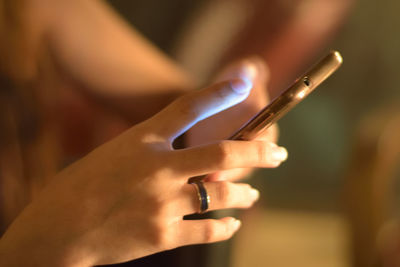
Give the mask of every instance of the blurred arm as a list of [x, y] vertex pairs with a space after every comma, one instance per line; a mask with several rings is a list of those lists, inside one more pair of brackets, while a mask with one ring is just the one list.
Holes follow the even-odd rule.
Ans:
[[156, 48], [125, 22], [108, 6], [104, 2], [95, 0], [74, 0], [42, 1], [37, 0], [35, 4], [39, 6], [40, 14], [47, 14], [46, 41], [57, 64], [63, 72], [75, 81], [89, 94], [127, 114], [139, 114], [145, 118], [157, 111], [190, 87], [189, 79], [183, 71], [171, 60]]

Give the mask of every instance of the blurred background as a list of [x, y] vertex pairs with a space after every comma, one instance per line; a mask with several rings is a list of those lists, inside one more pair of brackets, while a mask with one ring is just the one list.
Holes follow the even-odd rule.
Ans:
[[[237, 59], [254, 55], [264, 58], [270, 68], [269, 94], [273, 98], [286, 88], [313, 63], [332, 49], [340, 51], [345, 59], [342, 68], [309, 97], [280, 121], [280, 144], [289, 149], [289, 160], [276, 170], [259, 170], [250, 178], [250, 183], [261, 191], [261, 198], [254, 208], [237, 214], [243, 222], [242, 228], [231, 241], [207, 246], [192, 246], [164, 253], [173, 257], [177, 262], [161, 257], [156, 265], [137, 262], [123, 266], [260, 267], [266, 266], [329, 267], [400, 267], [400, 25], [400, 2], [395, 0], [137, 0], [104, 0], [111, 5], [134, 27], [187, 71], [193, 78], [193, 83], [200, 86], [208, 83], [222, 66]], [[21, 133], [21, 143], [13, 139], [10, 150], [0, 151], [0, 176], [6, 174], [6, 179], [0, 178], [0, 232], [6, 229], [7, 225], [56, 172], [60, 162], [63, 166], [77, 159], [107, 137], [117, 134], [126, 127], [121, 118], [85, 94], [75, 94], [73, 81], [60, 79], [60, 84], [45, 80], [44, 84], [25, 84], [13, 91], [7, 77], [0, 75], [0, 112], [0, 146], [9, 148], [8, 138]], [[18, 35], [18, 25], [0, 25], [0, 31], [6, 29], [10, 40], [0, 40], [0, 68], [7, 63], [16, 67], [12, 71], [24, 73], [25, 69], [21, 69], [25, 46], [16, 46], [11, 40]], [[43, 89], [44, 101], [29, 90], [23, 90], [24, 86]], [[117, 44], [112, 37], [106, 40], [90, 40], [89, 47], [93, 49], [98, 42]], [[36, 106], [38, 99], [50, 105], [42, 107]], [[9, 0], [10, 7], [24, 1]], [[46, 57], [43, 61], [56, 70], [57, 65], [53, 66]], [[31, 169], [21, 170], [25, 160]], [[14, 54], [10, 54], [2, 47], [11, 47]], [[64, 142], [64, 137], [73, 140], [75, 144]], [[16, 122], [7, 118], [16, 115]], [[93, 136], [84, 132], [95, 131]], [[138, 107], [129, 102], [129, 107]]]
[[399, 153], [400, 77], [399, 73], [400, 55], [400, 3], [394, 0], [332, 1], [293, 0], [265, 1], [133, 0], [109, 0], [111, 4], [133, 25], [163, 50], [177, 60], [201, 82], [205, 82], [216, 68], [230, 59], [249, 54], [258, 54], [266, 58], [271, 68], [272, 78], [269, 90], [273, 96], [283, 89], [307, 66], [330, 49], [340, 50], [344, 58], [344, 66], [311, 96], [280, 121], [280, 143], [289, 149], [290, 159], [277, 170], [258, 170], [250, 182], [262, 191], [262, 199], [254, 209], [241, 214], [244, 224], [231, 247], [228, 263], [225, 254], [219, 254], [219, 245], [215, 245], [209, 258], [209, 266], [231, 266], [235, 267], [256, 266], [330, 266], [335, 267], [397, 265], [391, 253], [395, 238], [400, 238], [397, 227], [399, 200]]

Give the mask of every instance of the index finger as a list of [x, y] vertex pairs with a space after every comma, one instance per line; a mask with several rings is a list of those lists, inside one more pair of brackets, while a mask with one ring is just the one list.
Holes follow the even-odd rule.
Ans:
[[152, 118], [151, 121], [155, 125], [155, 129], [153, 128], [159, 135], [172, 141], [191, 127], [198, 122], [219, 112], [239, 103], [245, 99], [248, 95], [252, 86], [251, 82], [245, 79], [233, 79], [231, 80], [217, 83], [205, 89], [191, 93], [179, 98]]

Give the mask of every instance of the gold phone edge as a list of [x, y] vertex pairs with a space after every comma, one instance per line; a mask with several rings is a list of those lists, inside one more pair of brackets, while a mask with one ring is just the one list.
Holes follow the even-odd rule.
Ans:
[[330, 76], [342, 65], [343, 61], [341, 54], [337, 51], [332, 51], [314, 65], [303, 75], [295, 81], [293, 85], [283, 92], [268, 105], [250, 120], [228, 139], [231, 140], [250, 140], [255, 138], [263, 132], [270, 126], [286, 114], [290, 110], [305, 98]]

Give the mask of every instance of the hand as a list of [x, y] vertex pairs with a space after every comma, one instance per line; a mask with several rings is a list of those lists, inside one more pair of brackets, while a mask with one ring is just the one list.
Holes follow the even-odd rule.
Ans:
[[[151, 254], [185, 245], [221, 241], [229, 238], [240, 228], [240, 222], [230, 217], [220, 219], [194, 220], [183, 220], [183, 216], [198, 211], [199, 203], [195, 188], [187, 183], [189, 177], [235, 168], [270, 167], [275, 164], [271, 157], [276, 149], [269, 142], [259, 141], [222, 141], [180, 150], [173, 150], [171, 145], [174, 139], [199, 121], [244, 100], [248, 95], [251, 88], [250, 82], [242, 79], [233, 79], [181, 97], [152, 118], [130, 129], [111, 141], [98, 148], [79, 161], [62, 171], [20, 215], [12, 224], [0, 241], [0, 266], [27, 266], [25, 260], [29, 260], [29, 266], [87, 266], [117, 263], [135, 259]], [[257, 200], [259, 193], [248, 185], [225, 182], [204, 182], [211, 200], [209, 209], [248, 208]]]
[[[248, 98], [244, 101], [237, 105], [202, 121], [197, 124], [187, 133], [186, 138], [188, 146], [210, 143], [229, 138], [235, 132], [245, 123], [255, 115], [269, 103], [269, 96], [266, 88], [269, 78], [269, 73], [268, 68], [265, 63], [261, 58], [249, 58], [234, 63], [227, 67], [222, 72], [216, 79], [220, 81], [236, 77], [241, 77], [246, 78], [252, 81], [254, 87]], [[271, 143], [270, 145], [276, 148], [274, 163], [272, 167], [278, 166], [287, 159], [287, 151], [283, 148], [278, 148], [275, 144], [278, 138], [278, 127], [275, 124], [255, 140], [267, 141]], [[208, 175], [206, 179], [209, 181], [218, 181], [225, 180], [234, 181], [242, 178], [251, 173], [253, 169], [245, 168], [222, 171]]]

